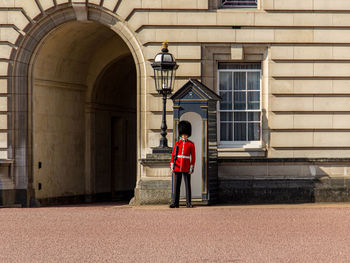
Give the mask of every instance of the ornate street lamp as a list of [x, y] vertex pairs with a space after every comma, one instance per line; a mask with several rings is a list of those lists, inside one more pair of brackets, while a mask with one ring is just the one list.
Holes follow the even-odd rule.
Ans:
[[153, 149], [153, 153], [167, 153], [171, 152], [171, 148], [169, 148], [166, 136], [167, 135], [166, 114], [166, 102], [167, 96], [174, 90], [175, 73], [178, 67], [178, 66], [172, 54], [168, 52], [168, 44], [166, 40], [162, 46], [162, 52], [156, 55], [152, 64], [152, 68], [154, 69], [155, 85], [158, 94], [163, 95], [163, 111], [161, 129], [161, 137], [159, 147]]

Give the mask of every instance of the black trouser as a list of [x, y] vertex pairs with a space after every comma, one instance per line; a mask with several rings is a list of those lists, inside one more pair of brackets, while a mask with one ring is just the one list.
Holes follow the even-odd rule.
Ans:
[[174, 194], [174, 198], [172, 201], [173, 204], [178, 205], [179, 205], [180, 194], [180, 190], [182, 177], [183, 176], [185, 182], [186, 194], [186, 204], [191, 204], [191, 178], [190, 174], [186, 173], [179, 172], [175, 172], [174, 178], [175, 182], [174, 187], [175, 185]]

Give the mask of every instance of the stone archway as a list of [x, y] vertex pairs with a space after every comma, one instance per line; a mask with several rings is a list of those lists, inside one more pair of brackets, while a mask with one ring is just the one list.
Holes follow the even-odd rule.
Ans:
[[[95, 145], [91, 143], [95, 138], [91, 128], [96, 120], [92, 110], [94, 103], [91, 99], [95, 81], [107, 64], [121, 56], [127, 55], [135, 60], [135, 89], [140, 90], [143, 59], [136, 40], [131, 38], [127, 29], [117, 30], [124, 26], [117, 18], [103, 11], [94, 9], [88, 10], [88, 21], [77, 21], [73, 8], [68, 8], [57, 11], [44, 18], [29, 30], [26, 38], [21, 40], [21, 45], [14, 57], [16, 62], [12, 71], [12, 84], [14, 92], [13, 152], [16, 162], [14, 169], [16, 177], [20, 178], [27, 174], [28, 200], [35, 197], [43, 200], [50, 201], [57, 197], [77, 197], [82, 198], [96, 194], [95, 161], [93, 154]], [[136, 110], [135, 125], [139, 126], [138, 94], [141, 92], [135, 92], [135, 104]], [[40, 103], [52, 99], [52, 104]], [[48, 191], [41, 192], [46, 185]], [[54, 173], [53, 177], [47, 176]], [[45, 118], [45, 112], [49, 112]], [[47, 131], [41, 128], [46, 127]]]

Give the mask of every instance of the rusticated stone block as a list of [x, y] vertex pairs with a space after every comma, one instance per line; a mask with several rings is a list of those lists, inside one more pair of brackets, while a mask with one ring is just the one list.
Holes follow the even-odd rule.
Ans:
[[135, 189], [135, 195], [130, 204], [136, 205], [159, 204], [166, 204], [170, 203], [171, 197], [171, 180], [170, 178], [167, 180], [156, 180], [152, 179], [152, 180], [147, 179], [145, 180], [141, 179], [138, 183], [138, 185]]

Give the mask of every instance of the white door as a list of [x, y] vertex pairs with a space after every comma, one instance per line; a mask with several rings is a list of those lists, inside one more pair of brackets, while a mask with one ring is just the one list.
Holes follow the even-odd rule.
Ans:
[[[190, 122], [192, 127], [192, 136], [188, 138], [195, 144], [196, 159], [194, 172], [191, 176], [191, 182], [192, 198], [197, 199], [202, 197], [202, 136], [202, 132], [203, 128], [202, 119], [199, 114], [192, 112], [187, 112], [181, 116], [181, 120], [186, 120]], [[180, 198], [185, 198], [185, 189], [184, 180], [182, 180], [181, 188], [180, 193]]]

